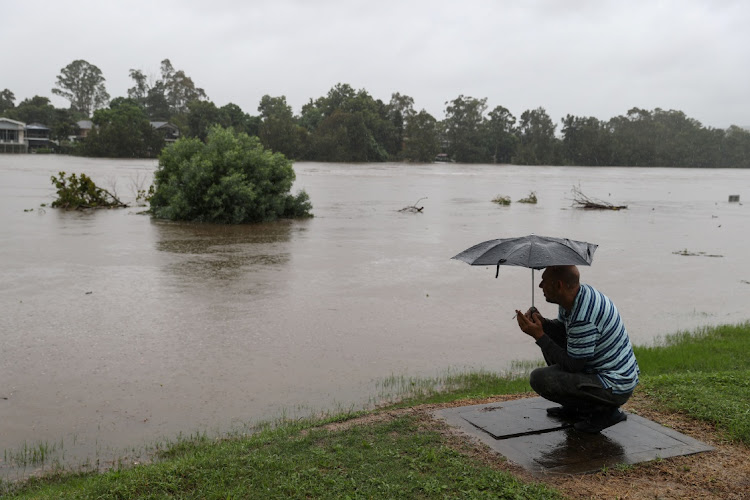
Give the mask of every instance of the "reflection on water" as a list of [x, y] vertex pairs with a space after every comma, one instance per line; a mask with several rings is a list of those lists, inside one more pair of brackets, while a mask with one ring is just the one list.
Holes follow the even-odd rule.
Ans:
[[218, 226], [205, 224], [173, 223], [158, 221], [153, 222], [157, 235], [156, 250], [178, 254], [181, 258], [165, 266], [165, 270], [179, 276], [194, 280], [223, 280], [240, 279], [255, 270], [273, 268], [287, 264], [290, 259], [289, 250], [285, 243], [289, 242], [292, 231], [292, 222], [286, 220], [253, 225]]
[[[48, 177], [60, 171], [86, 173], [104, 187], [116, 182], [122, 200], [129, 202], [127, 185], [153, 174], [155, 161], [96, 160], [44, 155], [0, 155], [0, 333], [3, 347], [0, 368], [0, 449], [17, 451], [25, 443], [66, 443], [58, 458], [74, 464], [192, 431], [217, 432], [302, 409], [320, 410], [365, 405], [383, 378], [443, 375], [446, 369], [506, 370], [512, 361], [538, 358], [539, 351], [511, 318], [515, 309], [529, 306], [529, 271], [510, 268], [495, 279], [495, 271], [450, 260], [453, 255], [482, 240], [533, 233], [599, 243], [593, 266], [581, 270], [583, 279], [613, 298], [635, 343], [648, 343], [660, 335], [703, 325], [742, 321], [750, 316], [748, 204], [727, 203], [728, 193], [750, 198], [750, 170], [588, 168], [469, 165], [356, 165], [296, 164], [296, 189], [305, 188], [314, 204], [314, 219], [247, 226], [216, 226], [155, 221], [138, 213], [142, 208], [71, 213], [54, 210], [24, 212], [55, 197]], [[630, 206], [621, 212], [593, 212], [570, 209], [570, 186], [580, 183], [583, 192]], [[499, 207], [490, 201], [500, 193], [516, 200], [535, 190], [539, 204]], [[424, 212], [410, 215], [397, 211], [423, 197]], [[692, 253], [721, 254], [723, 258], [686, 257], [673, 253], [685, 249]], [[536, 304], [546, 317], [557, 313], [538, 294]], [[10, 463], [2, 462], [0, 474], [15, 474]]]
[[576, 431], [570, 427], [563, 431], [545, 435], [546, 439], [543, 444], [538, 457], [533, 459], [545, 468], [554, 469], [558, 473], [575, 473], [586, 472], [592, 462], [598, 464], [598, 467], [609, 467], [623, 462], [625, 455], [625, 451], [622, 445], [605, 434], [587, 434]]

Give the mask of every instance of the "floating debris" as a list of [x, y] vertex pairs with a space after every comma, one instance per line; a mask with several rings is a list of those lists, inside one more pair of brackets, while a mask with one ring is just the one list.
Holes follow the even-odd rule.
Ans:
[[676, 255], [687, 256], [697, 256], [712, 257], [716, 257], [720, 258], [724, 256], [723, 255], [715, 254], [708, 254], [705, 252], [693, 252], [689, 251], [685, 248], [684, 250], [672, 252], [672, 253]]
[[424, 197], [419, 199], [413, 205], [405, 207], [397, 211], [401, 212], [418, 213], [422, 213], [424, 206], [420, 207], [415, 206], [419, 203], [419, 202], [425, 199], [428, 197]]
[[607, 202], [586, 196], [581, 190], [579, 186], [573, 186], [572, 190], [573, 194], [573, 206], [577, 208], [605, 210], [616, 210], [627, 209], [627, 205], [617, 205]]
[[497, 195], [492, 201], [494, 203], [501, 205], [506, 206], [511, 204], [511, 198], [508, 196]]
[[529, 193], [529, 195], [525, 198], [521, 198], [523, 199], [518, 200], [518, 203], [522, 203], [535, 204], [537, 203], [537, 198], [536, 193], [533, 191]]

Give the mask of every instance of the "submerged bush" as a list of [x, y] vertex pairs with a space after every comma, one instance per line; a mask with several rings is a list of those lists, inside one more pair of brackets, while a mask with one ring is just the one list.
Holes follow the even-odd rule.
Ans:
[[511, 198], [508, 196], [497, 195], [492, 201], [492, 202], [497, 203], [497, 204], [506, 206], [511, 204]]
[[295, 196], [289, 192], [296, 177], [291, 162], [284, 155], [264, 149], [258, 138], [216, 126], [210, 129], [205, 144], [196, 138], [183, 138], [161, 152], [154, 180], [154, 192], [150, 200], [151, 210], [155, 217], [168, 219], [233, 224], [274, 220], [279, 218], [310, 217], [312, 206], [305, 190]]
[[90, 177], [83, 173], [78, 176], [74, 173], [66, 177], [66, 172], [59, 172], [59, 177], [51, 176], [51, 180], [57, 191], [58, 198], [51, 203], [52, 208], [62, 208], [67, 210], [71, 210], [93, 208], [106, 208], [127, 207], [117, 197], [106, 190], [97, 186]]
[[528, 197], [520, 199], [517, 201], [520, 203], [536, 204], [537, 202], [537, 198], [536, 193], [533, 191], [529, 193]]

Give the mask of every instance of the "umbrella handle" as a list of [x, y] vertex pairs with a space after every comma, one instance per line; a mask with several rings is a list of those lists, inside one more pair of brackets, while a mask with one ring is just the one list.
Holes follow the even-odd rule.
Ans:
[[498, 278], [499, 274], [499, 269], [501, 264], [507, 261], [505, 260], [507, 259], [500, 259], [497, 264], [496, 273], [496, 279]]
[[531, 280], [532, 294], [532, 308], [534, 308], [534, 291], [535, 293], [534, 284], [534, 269], [532, 268]]

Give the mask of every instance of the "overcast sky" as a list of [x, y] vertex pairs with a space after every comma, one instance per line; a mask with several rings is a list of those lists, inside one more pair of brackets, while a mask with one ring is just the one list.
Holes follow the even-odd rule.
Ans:
[[632, 107], [680, 110], [707, 126], [750, 125], [750, 2], [725, 0], [520, 1], [298, 0], [251, 1], [229, 0], [106, 0], [0, 0], [0, 40], [3, 50], [0, 68], [0, 89], [9, 88], [19, 101], [35, 95], [49, 96], [56, 107], [67, 107], [69, 103], [51, 92], [61, 68], [79, 58], [101, 68], [111, 97], [124, 96], [133, 83], [128, 74], [131, 67], [158, 78], [161, 59], [169, 58], [176, 70], [184, 70], [218, 107], [231, 102], [254, 115], [262, 95], [285, 96], [296, 113], [311, 98], [323, 97], [335, 83], [347, 83], [387, 102], [394, 91], [411, 96], [418, 111], [422, 108], [442, 120], [446, 101], [461, 95], [487, 99], [489, 110], [501, 104], [518, 117], [524, 110], [544, 107], [557, 125], [565, 114], [606, 119], [626, 113]]

